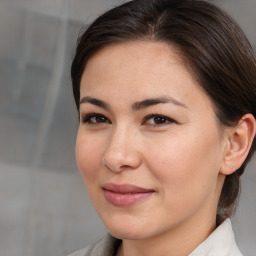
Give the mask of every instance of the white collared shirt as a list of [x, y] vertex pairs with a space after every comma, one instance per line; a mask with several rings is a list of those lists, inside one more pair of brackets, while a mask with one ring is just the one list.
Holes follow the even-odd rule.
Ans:
[[237, 246], [232, 228], [231, 222], [230, 219], [226, 219], [222, 224], [215, 229], [213, 233], [211, 233], [207, 239], [203, 242], [190, 254], [187, 256], [243, 256]]
[[[242, 255], [236, 244], [232, 227], [230, 219], [226, 219], [223, 223], [214, 230], [215, 231], [191, 253], [187, 256], [242, 256]], [[119, 246], [121, 242], [108, 234], [102, 240], [95, 244], [89, 246], [85, 248], [68, 256], [113, 256], [114, 252], [118, 244]]]

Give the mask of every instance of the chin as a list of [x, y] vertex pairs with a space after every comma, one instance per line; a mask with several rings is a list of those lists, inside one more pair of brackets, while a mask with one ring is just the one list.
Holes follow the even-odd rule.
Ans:
[[120, 229], [115, 229], [109, 230], [110, 234], [114, 237], [123, 240], [123, 239], [128, 240], [141, 240], [146, 238], [145, 230], [141, 232], [136, 229], [130, 228], [126, 229], [126, 230], [119, 228]]
[[116, 218], [118, 219], [109, 220], [105, 221], [103, 220], [104, 223], [111, 235], [119, 239], [138, 240], [145, 238], [146, 234], [145, 230], [148, 230], [148, 225], [143, 225], [142, 221], [136, 220], [127, 220], [127, 218]]

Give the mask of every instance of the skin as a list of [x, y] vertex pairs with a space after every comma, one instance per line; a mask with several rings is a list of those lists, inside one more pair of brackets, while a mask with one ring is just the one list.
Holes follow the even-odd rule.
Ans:
[[[162, 255], [175, 256], [188, 255], [214, 230], [218, 200], [225, 177], [220, 170], [231, 170], [234, 166], [227, 168], [226, 154], [231, 147], [230, 132], [218, 123], [211, 100], [202, 90], [179, 56], [175, 49], [161, 42], [129, 42], [106, 47], [97, 52], [87, 63], [81, 82], [80, 126], [78, 132], [76, 150], [77, 162], [89, 194], [97, 212], [112, 235], [123, 240], [117, 255]], [[129, 207], [117, 207], [110, 204], [104, 196], [102, 185], [109, 182], [117, 184], [130, 184], [154, 190], [152, 196]], [[133, 107], [139, 102], [154, 98], [167, 98], [169, 102]], [[161, 115], [160, 119], [147, 117], [153, 114]], [[95, 103], [91, 98], [99, 99], [102, 104]], [[96, 116], [87, 116], [97, 112]]]

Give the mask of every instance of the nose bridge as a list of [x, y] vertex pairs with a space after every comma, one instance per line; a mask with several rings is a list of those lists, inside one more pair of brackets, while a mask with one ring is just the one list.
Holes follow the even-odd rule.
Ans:
[[[135, 134], [130, 126], [125, 124], [123, 125], [116, 126], [116, 127], [113, 131], [111, 140], [110, 142], [111, 146], [116, 146], [117, 148], [121, 147], [122, 148], [123, 146], [123, 144], [127, 144], [128, 143], [130, 138], [132, 137], [132, 132], [134, 136]], [[124, 150], [126, 149], [124, 148], [122, 149]]]
[[114, 128], [109, 140], [105, 153], [104, 158], [104, 163], [107, 167], [113, 171], [120, 171], [123, 169], [131, 168], [133, 169], [137, 167], [140, 163], [139, 149], [138, 148], [137, 143], [135, 143], [136, 137], [136, 131], [131, 126], [127, 125], [119, 125]]

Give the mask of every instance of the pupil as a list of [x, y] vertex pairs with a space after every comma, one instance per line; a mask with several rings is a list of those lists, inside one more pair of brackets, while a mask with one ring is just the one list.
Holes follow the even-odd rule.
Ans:
[[101, 116], [97, 116], [96, 118], [96, 122], [100, 123], [105, 122], [105, 118]]
[[165, 122], [165, 118], [161, 117], [155, 117], [155, 122], [156, 124], [160, 124]]

